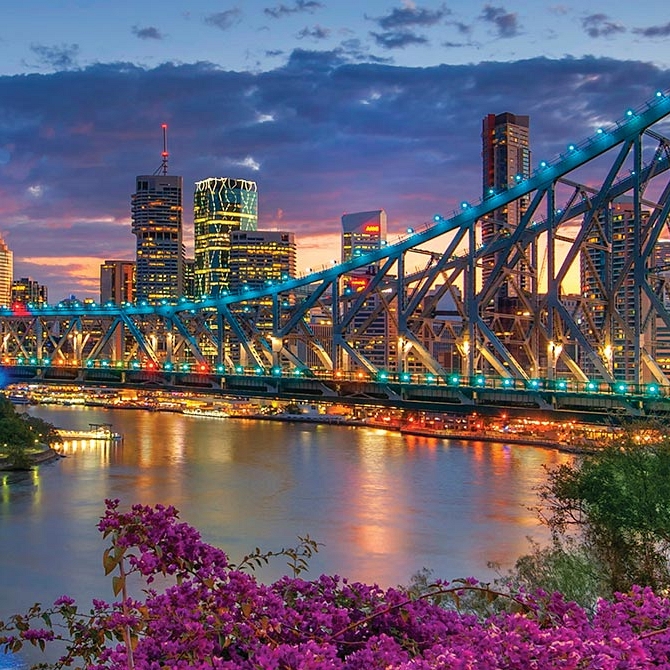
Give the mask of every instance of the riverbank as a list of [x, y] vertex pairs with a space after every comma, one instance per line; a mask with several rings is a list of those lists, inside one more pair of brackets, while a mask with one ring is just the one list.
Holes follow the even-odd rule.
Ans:
[[[33, 388], [23, 391], [31, 404], [81, 405], [110, 410], [122, 409], [177, 413], [200, 418], [265, 421], [378, 428], [401, 434], [421, 437], [472, 442], [501, 442], [547, 448], [571, 454], [591, 453], [603, 439], [602, 435], [593, 433], [595, 428], [580, 424], [512, 419], [504, 416], [488, 418], [473, 412], [469, 415], [443, 414], [419, 411], [405, 412], [388, 408], [369, 408], [363, 411], [325, 403], [300, 404], [292, 403], [237, 401], [223, 402], [203, 394], [167, 394], [163, 392], [122, 393], [98, 392], [91, 397], [80, 390], [79, 395], [57, 393], [52, 389]], [[80, 436], [68, 435], [69, 440]]]
[[[338, 415], [303, 415], [282, 413], [274, 414], [230, 414], [229, 419], [245, 419], [249, 420], [315, 424], [347, 426], [361, 428], [374, 428], [407, 435], [440, 439], [473, 442], [507, 443], [512, 444], [534, 446], [551, 449], [570, 454], [583, 454], [590, 453], [594, 450], [583, 444], [572, 444], [530, 435], [521, 436], [497, 431], [477, 431], [438, 429], [418, 426], [396, 425], [388, 423], [351, 419]], [[200, 416], [206, 416], [205, 412]]]
[[45, 449], [28, 453], [30, 464], [25, 467], [18, 467], [14, 466], [10, 458], [0, 456], [0, 471], [6, 471], [27, 470], [39, 465], [55, 461], [63, 457], [58, 452], [51, 448], [47, 448]]

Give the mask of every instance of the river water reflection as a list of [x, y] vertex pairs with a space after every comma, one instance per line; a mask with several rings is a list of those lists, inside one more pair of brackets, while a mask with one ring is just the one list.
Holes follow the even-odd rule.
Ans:
[[[256, 547], [267, 550], [294, 545], [298, 536], [307, 534], [324, 545], [312, 560], [309, 578], [324, 572], [388, 586], [407, 583], [414, 572], [426, 566], [445, 579], [469, 576], [490, 580], [489, 560], [510, 567], [517, 556], [528, 549], [527, 535], [541, 542], [548, 537], [529, 508], [537, 503], [534, 488], [545, 479], [544, 465], [554, 466], [570, 458], [554, 451], [535, 447], [405, 436], [376, 429], [193, 417], [181, 414], [71, 407], [33, 407], [26, 410], [63, 428], [87, 429], [90, 423], [109, 423], [125, 437], [122, 445], [99, 443], [73, 449], [67, 457], [30, 473], [0, 475], [0, 619], [37, 601], [48, 602], [66, 593], [88, 604], [93, 596], [111, 600], [111, 589], [100, 564], [104, 545], [95, 528], [107, 498], [119, 498], [125, 507], [134, 503], [175, 505], [184, 520], [197, 527], [206, 540], [223, 548], [235, 561]], [[267, 581], [286, 573], [285, 561], [279, 559], [259, 575]]]

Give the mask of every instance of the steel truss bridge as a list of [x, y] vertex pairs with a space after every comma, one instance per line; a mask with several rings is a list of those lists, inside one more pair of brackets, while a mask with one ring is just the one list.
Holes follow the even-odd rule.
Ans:
[[[664, 133], [670, 126], [670, 92], [658, 92], [653, 98], [579, 144], [569, 146], [555, 162], [542, 162], [529, 178], [517, 177], [507, 188], [462, 207], [450, 217], [437, 216], [379, 250], [306, 275], [211, 298], [150, 304], [100, 305], [75, 302], [0, 310], [0, 360], [6, 383], [16, 380], [202, 389], [234, 394], [450, 408], [511, 408], [642, 416], [670, 409], [670, 379], [661, 359], [670, 349], [670, 254], [661, 258], [659, 241], [668, 237], [670, 206], [670, 141]], [[625, 254], [617, 253], [621, 234], [611, 219], [623, 197], [630, 205]], [[523, 214], [517, 225], [509, 225], [499, 214], [520, 204]], [[589, 291], [568, 288], [581, 271], [592, 277]], [[481, 228], [483, 220], [494, 221], [497, 234], [482, 245]], [[500, 307], [500, 294], [513, 297]]]

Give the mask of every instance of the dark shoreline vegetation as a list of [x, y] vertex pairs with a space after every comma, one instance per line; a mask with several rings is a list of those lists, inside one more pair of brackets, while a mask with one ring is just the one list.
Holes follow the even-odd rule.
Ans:
[[52, 447], [61, 441], [56, 428], [50, 423], [27, 414], [18, 414], [9, 400], [0, 394], [0, 470], [24, 470], [29, 469], [35, 465], [59, 457]]
[[[319, 543], [301, 536], [296, 547], [271, 551], [255, 550], [234, 566], [222, 550], [203, 543], [196, 529], [178, 522], [178, 511], [159, 504], [153, 507], [136, 505], [124, 512], [117, 501], [108, 501], [99, 529], [110, 543], [103, 557], [104, 572], [112, 577], [116, 603], [77, 604], [65, 595], [50, 607], [37, 605], [0, 623], [0, 644], [6, 652], [17, 652], [27, 643], [46, 650], [55, 639], [61, 660], [47, 662], [43, 668], [84, 667], [123, 669], [202, 667], [255, 669], [390, 668], [401, 670], [443, 668], [645, 668], [670, 666], [670, 602], [665, 596], [670, 586], [670, 441], [665, 424], [630, 425], [613, 441], [605, 442], [594, 452], [576, 455], [572, 462], [548, 470], [545, 483], [538, 489], [537, 515], [552, 533], [548, 546], [530, 545], [529, 553], [518, 558], [513, 568], [488, 584], [469, 578], [446, 583], [426, 569], [417, 572], [408, 585], [386, 589], [325, 575], [309, 581], [303, 576]], [[0, 398], [0, 428], [27, 429], [22, 444], [27, 451], [37, 438], [45, 446], [59, 438], [53, 426], [45, 422], [33, 426]], [[285, 560], [288, 575], [272, 585], [260, 584], [252, 574], [255, 567], [276, 559]], [[143, 581], [148, 589], [138, 601], [129, 596], [125, 586], [130, 575]], [[165, 590], [151, 591], [156, 576]]]

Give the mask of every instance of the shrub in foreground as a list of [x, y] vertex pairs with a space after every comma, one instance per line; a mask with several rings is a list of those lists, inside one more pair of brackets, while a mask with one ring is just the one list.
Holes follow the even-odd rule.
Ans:
[[[174, 508], [135, 506], [125, 513], [119, 510], [118, 501], [110, 501], [98, 528], [111, 541], [103, 560], [106, 572], [113, 575], [113, 588], [119, 602], [110, 604], [96, 600], [86, 613], [65, 595], [47, 609], [38, 605], [0, 625], [0, 640], [6, 651], [18, 651], [26, 642], [43, 648], [61, 644], [61, 657], [49, 666], [124, 669], [190, 668], [201, 667], [274, 670], [324, 668], [368, 669], [621, 668], [667, 667], [670, 662], [670, 602], [647, 589], [635, 587], [629, 593], [617, 595], [611, 602], [600, 601], [592, 617], [557, 593], [502, 595], [474, 581], [453, 584], [437, 582], [421, 592], [382, 588], [325, 575], [309, 582], [295, 575], [266, 586], [229, 562], [224, 552], [203, 542], [195, 529], [179, 521]], [[489, 601], [503, 598], [510, 605], [504, 610], [480, 617], [457, 611], [460, 598], [474, 591]], [[141, 600], [128, 595], [128, 576], [141, 576], [146, 588]], [[155, 589], [155, 578], [170, 579], [166, 588]]]

